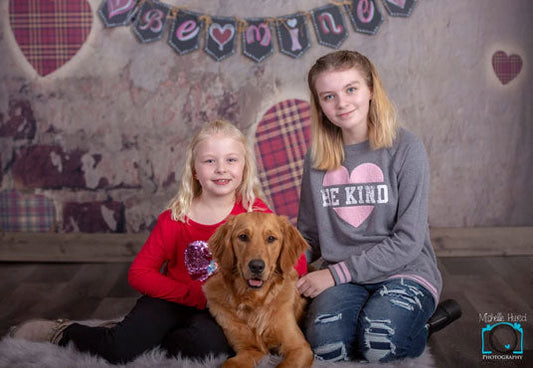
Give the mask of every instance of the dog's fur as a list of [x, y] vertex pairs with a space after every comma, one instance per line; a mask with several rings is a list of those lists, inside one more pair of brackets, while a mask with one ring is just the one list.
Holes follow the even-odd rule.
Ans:
[[275, 351], [283, 355], [284, 359], [278, 367], [302, 368], [311, 367], [313, 360], [313, 353], [298, 325], [299, 320], [304, 312], [305, 300], [298, 292], [295, 285], [298, 275], [293, 266], [308, 246], [296, 228], [286, 218], [267, 213], [254, 212], [242, 214], [229, 218], [227, 222], [218, 228], [214, 235], [209, 239], [209, 246], [219, 269], [204, 285], [203, 289], [207, 299], [209, 309], [223, 330], [236, 355], [225, 362], [224, 367], [253, 367], [270, 351]]

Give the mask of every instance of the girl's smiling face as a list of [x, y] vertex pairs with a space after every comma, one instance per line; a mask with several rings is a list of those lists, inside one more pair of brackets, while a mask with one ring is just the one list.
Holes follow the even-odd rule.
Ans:
[[241, 142], [221, 134], [217, 134], [201, 141], [196, 145], [194, 164], [194, 170], [195, 178], [199, 181], [202, 188], [202, 195], [211, 198], [215, 197], [234, 196], [235, 192], [242, 182], [245, 163], [245, 152]]
[[314, 85], [321, 109], [330, 122], [339, 127], [342, 131], [344, 143], [349, 144], [359, 143], [368, 139], [368, 116], [372, 92], [360, 72], [355, 68], [341, 70], [331, 70], [325, 71], [318, 75]]

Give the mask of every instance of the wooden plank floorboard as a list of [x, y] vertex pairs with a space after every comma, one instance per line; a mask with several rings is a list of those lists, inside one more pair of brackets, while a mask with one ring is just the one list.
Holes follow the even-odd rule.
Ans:
[[[526, 338], [533, 335], [533, 315], [532, 304], [528, 301], [532, 290], [530, 285], [531, 277], [529, 273], [533, 266], [533, 257], [486, 257], [478, 258], [474, 257], [466, 258], [440, 258], [438, 262], [443, 278], [443, 290], [440, 299], [455, 298], [462, 306], [463, 316], [458, 321], [433, 335], [429, 340], [429, 344], [433, 352], [438, 358], [439, 368], [472, 367], [486, 366], [491, 367], [528, 367], [533, 366], [532, 346], [533, 338]], [[506, 361], [504, 365], [496, 361], [483, 361], [481, 351], [481, 330], [487, 323], [480, 319], [480, 314], [489, 313], [497, 314], [510, 312], [527, 314], [528, 321], [522, 324], [524, 329], [524, 361]]]
[[[432, 335], [428, 343], [437, 360], [438, 368], [485, 367], [499, 367], [498, 362], [483, 361], [481, 353], [481, 330], [486, 323], [480, 320], [479, 313], [505, 313], [509, 312], [527, 314], [528, 321], [523, 323], [524, 335], [525, 360], [521, 362], [505, 362], [505, 367], [533, 366], [533, 292], [533, 256], [520, 257], [438, 257], [438, 264], [443, 277], [443, 288], [441, 300], [452, 298], [458, 300], [463, 310], [462, 318], [450, 326]], [[133, 307], [140, 294], [128, 285], [127, 276], [130, 262], [116, 263], [0, 263], [0, 278], [4, 281], [0, 286], [0, 334], [4, 335], [10, 326], [31, 318], [56, 318], [60, 317], [83, 320], [92, 319], [109, 319], [124, 315]]]
[[479, 330], [476, 324], [472, 321], [470, 317], [476, 314], [476, 308], [472, 306], [461, 288], [456, 289], [449, 282], [449, 277], [444, 278], [444, 285], [441, 297], [442, 300], [452, 298], [458, 301], [462, 309], [463, 317], [453, 324], [431, 336], [428, 342], [431, 347], [437, 351], [432, 350], [438, 358], [439, 368], [451, 368], [467, 366], [462, 364], [471, 364], [470, 367], [476, 367], [472, 363], [474, 359], [473, 353], [478, 345], [476, 335]]
[[515, 291], [528, 306], [533, 306], [533, 266], [531, 261], [531, 257], [512, 257], [507, 259], [503, 257], [491, 257], [486, 260], [491, 266], [505, 281], [506, 285]]
[[[149, 233], [129, 233], [115, 234], [93, 233], [43, 233], [1, 232], [0, 237], [0, 261], [53, 262], [131, 262], [147, 239]], [[533, 226], [527, 227], [490, 227], [468, 228], [430, 228], [430, 234], [435, 252], [439, 257], [476, 256], [502, 256], [533, 255]]]

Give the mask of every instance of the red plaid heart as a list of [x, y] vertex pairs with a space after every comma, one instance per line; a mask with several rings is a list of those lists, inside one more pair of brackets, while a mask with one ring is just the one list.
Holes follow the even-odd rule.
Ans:
[[258, 125], [255, 135], [255, 152], [257, 159], [258, 171], [262, 188], [277, 214], [287, 216], [294, 225], [297, 219], [300, 190], [300, 186], [304, 157], [310, 141], [310, 106], [305, 100], [289, 99], [276, 104], [267, 111]]
[[509, 56], [503, 51], [498, 51], [492, 55], [492, 65], [495, 72], [501, 83], [505, 85], [516, 77], [520, 73], [522, 66], [522, 60], [519, 55], [513, 54]]
[[92, 25], [92, 10], [86, 0], [52, 1], [54, 0], [9, 0], [9, 12], [10, 24], [16, 40], [23, 54], [39, 75], [44, 76], [50, 74], [71, 59], [77, 52], [86, 40]]

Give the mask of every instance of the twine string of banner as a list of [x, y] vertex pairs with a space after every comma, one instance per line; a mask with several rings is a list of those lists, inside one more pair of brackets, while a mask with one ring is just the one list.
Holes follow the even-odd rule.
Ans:
[[237, 33], [240, 34], [244, 33], [248, 27], [248, 21], [235, 17], [235, 21], [237, 26], [236, 29]]
[[200, 15], [198, 18], [199, 22], [203, 23], [205, 27], [201, 27], [201, 36], [202, 38], [206, 37], [206, 34], [209, 30], [209, 28], [213, 21], [212, 20], [211, 16], [207, 15]]
[[333, 1], [335, 0], [331, 1], [331, 4], [335, 5], [339, 7], [341, 7], [345, 5], [351, 5], [352, 1]]
[[211, 16], [207, 15], [202, 15], [198, 17], [199, 21], [204, 23], [206, 29], [210, 28], [209, 27], [212, 23], [213, 22]]
[[[174, 20], [178, 15], [180, 11], [184, 10], [188, 10], [188, 8], [183, 6], [179, 7], [171, 6], [167, 19]], [[237, 17], [233, 17], [237, 25], [237, 29], [238, 33], [244, 32], [249, 23], [244, 19]], [[286, 19], [282, 18], [269, 17], [265, 18], [257, 17], [263, 20], [268, 24], [271, 25], [278, 21], [286, 26], [288, 26], [285, 23]], [[203, 14], [199, 16], [199, 20], [204, 21], [207, 28], [212, 22], [212, 16]], [[328, 3], [340, 7], [347, 5], [351, 7], [352, 1], [337, 1], [333, 0]], [[148, 3], [151, 7], [155, 6], [154, 0], [140, 0], [136, 6], [139, 10], [143, 5], [144, 3]], [[310, 21], [312, 21], [312, 11], [298, 11], [294, 14], [303, 15]]]

